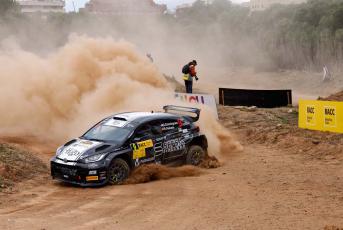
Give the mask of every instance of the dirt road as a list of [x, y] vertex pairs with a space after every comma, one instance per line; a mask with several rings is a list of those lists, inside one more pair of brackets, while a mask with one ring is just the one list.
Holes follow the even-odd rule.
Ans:
[[[230, 156], [222, 167], [210, 170], [204, 170], [204, 174], [197, 177], [186, 177], [135, 185], [111, 186], [100, 188], [80, 188], [53, 182], [48, 175], [43, 175], [31, 181], [25, 182], [17, 186], [18, 191], [11, 194], [0, 193], [0, 229], [150, 229], [322, 229], [326, 226], [343, 226], [343, 162], [341, 136], [309, 131], [301, 131], [296, 128], [296, 114], [287, 112], [288, 108], [273, 110], [260, 110], [254, 111], [220, 107], [220, 118], [223, 124], [234, 131], [245, 147], [245, 151]], [[7, 139], [8, 142], [16, 142], [35, 151], [45, 163], [53, 153], [42, 143], [26, 138]], [[27, 140], [34, 145], [28, 146]]]
[[53, 182], [48, 178], [25, 184], [19, 193], [8, 196], [5, 202], [3, 196], [0, 212], [0, 229], [163, 229], [322, 229], [327, 225], [343, 226], [343, 174], [341, 163], [330, 162], [306, 163], [300, 155], [293, 155], [280, 151], [271, 150], [259, 145], [252, 145], [246, 147], [244, 152], [230, 158], [223, 167], [212, 170], [207, 170], [206, 174], [193, 178], [177, 178], [169, 180], [153, 182], [145, 184], [107, 187], [96, 189], [86, 189], [68, 186]]

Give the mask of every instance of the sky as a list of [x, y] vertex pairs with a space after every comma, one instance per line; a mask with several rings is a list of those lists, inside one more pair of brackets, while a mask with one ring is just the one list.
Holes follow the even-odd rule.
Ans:
[[[172, 10], [178, 5], [186, 3], [191, 3], [195, 1], [196, 0], [155, 0], [156, 4], [157, 3], [167, 4], [168, 8]], [[85, 3], [89, 1], [90, 0], [65, 0], [66, 4], [66, 10], [69, 11], [74, 11], [73, 3], [74, 1], [75, 8], [77, 11], [80, 7], [84, 7]], [[249, 1], [247, 0], [231, 0], [232, 2], [239, 3]]]

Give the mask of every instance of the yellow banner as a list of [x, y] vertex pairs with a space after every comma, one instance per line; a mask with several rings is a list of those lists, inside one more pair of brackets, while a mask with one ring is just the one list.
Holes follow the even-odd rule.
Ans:
[[324, 101], [308, 100], [299, 100], [299, 127], [302, 128], [314, 130], [335, 132], [339, 133], [343, 133], [343, 102]]

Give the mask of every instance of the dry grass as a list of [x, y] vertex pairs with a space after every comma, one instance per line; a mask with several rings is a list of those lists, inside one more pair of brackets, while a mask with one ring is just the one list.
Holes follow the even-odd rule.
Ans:
[[18, 148], [12, 145], [4, 144], [0, 144], [0, 192], [9, 187], [13, 186], [15, 183], [34, 178], [38, 174], [47, 172], [47, 167], [44, 163], [29, 152]]

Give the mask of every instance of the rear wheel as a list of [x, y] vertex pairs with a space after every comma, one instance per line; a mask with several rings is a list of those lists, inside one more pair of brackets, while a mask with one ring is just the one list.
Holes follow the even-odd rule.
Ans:
[[192, 145], [188, 150], [186, 157], [186, 164], [190, 165], [194, 165], [196, 166], [200, 164], [204, 158], [205, 156], [205, 151], [202, 147], [197, 145]]
[[126, 161], [120, 158], [115, 158], [111, 163], [108, 170], [109, 182], [109, 184], [114, 185], [122, 184], [128, 177], [130, 173], [130, 168]]

